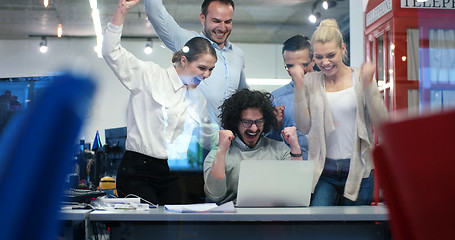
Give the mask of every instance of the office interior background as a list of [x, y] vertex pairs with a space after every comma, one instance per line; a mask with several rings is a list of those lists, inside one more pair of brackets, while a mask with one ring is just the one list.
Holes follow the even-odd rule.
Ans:
[[[322, 6], [322, 0], [236, 0], [233, 31], [229, 39], [244, 50], [246, 62], [245, 72], [250, 86], [255, 89], [271, 91], [289, 82], [289, 77], [284, 69], [281, 53], [282, 41], [295, 34], [311, 35], [319, 22], [309, 22], [310, 13], [320, 18], [336, 18], [347, 43], [350, 67], [360, 67], [365, 59], [373, 60], [377, 67], [377, 79], [387, 106], [392, 116], [396, 110], [406, 113], [418, 113], [451, 109], [455, 106], [455, 0], [429, 0], [425, 3], [415, 0], [331, 0], [326, 11]], [[84, 75], [92, 75], [98, 86], [92, 105], [85, 110], [88, 114], [79, 138], [90, 144], [94, 143], [95, 134], [99, 132], [101, 143], [106, 144], [105, 130], [113, 134], [112, 138], [122, 135], [126, 124], [126, 111], [129, 93], [114, 75], [105, 62], [94, 50], [98, 43], [96, 30], [102, 31], [111, 17], [118, 0], [79, 1], [63, 0], [1, 0], [0, 5], [0, 92], [0, 101], [9, 98], [8, 109], [15, 113], [27, 110], [38, 96], [52, 83], [54, 74], [69, 70]], [[397, 194], [396, 207], [408, 210], [410, 218], [397, 222], [407, 226], [416, 221], [423, 224], [411, 229], [417, 233], [426, 230], [428, 235], [420, 234], [425, 238], [435, 238], [442, 228], [453, 229], [453, 215], [451, 183], [451, 167], [440, 167], [453, 163], [450, 150], [453, 144], [452, 135], [445, 132], [447, 126], [453, 126], [453, 121], [441, 125], [439, 121], [429, 122], [421, 121], [417, 124], [391, 129], [401, 137], [394, 139], [394, 133], [388, 137], [408, 152], [420, 154], [420, 149], [425, 154], [406, 159], [397, 157], [383, 163], [403, 163], [395, 172], [382, 178], [390, 181], [390, 185], [403, 187], [406, 191], [415, 190], [405, 198]], [[172, 52], [163, 47], [146, 18], [142, 1], [127, 17], [122, 45], [140, 59], [154, 61], [164, 67], [170, 66]], [[166, 7], [181, 26], [199, 32], [201, 28], [198, 18], [202, 0], [163, 0]], [[382, 226], [377, 221], [389, 222], [390, 214], [381, 211], [378, 219], [372, 218], [375, 226]], [[365, 228], [356, 220], [354, 228], [347, 238]], [[189, 179], [189, 185], [201, 186], [201, 179]], [[27, 198], [16, 198], [27, 202], [19, 207], [30, 206], [37, 210], [36, 205], [32, 206]], [[151, 54], [145, 54], [144, 49], [148, 43], [154, 48]], [[33, 195], [33, 200], [40, 200], [44, 189], [39, 188], [39, 194]], [[59, 139], [55, 139], [55, 143], [48, 145], [51, 149], [59, 148]], [[340, 217], [345, 224], [350, 215], [343, 212]], [[111, 158], [121, 158], [117, 151], [109, 153]], [[8, 119], [0, 118], [0, 132]], [[414, 174], [415, 179], [403, 177], [404, 172]], [[94, 24], [94, 17], [98, 12], [100, 19], [99, 24]], [[162, 228], [168, 236], [172, 231], [166, 226]], [[40, 52], [40, 47], [47, 46], [47, 53]], [[289, 216], [277, 219], [289, 223]], [[57, 37], [59, 25], [63, 36]], [[430, 215], [421, 215], [426, 210], [431, 211]], [[426, 132], [437, 133], [429, 138]], [[31, 189], [24, 188], [25, 192], [35, 193]], [[12, 215], [4, 214], [8, 222]], [[3, 208], [12, 208], [8, 202]], [[0, 153], [10, 149], [0, 148]], [[273, 218], [268, 222], [276, 222], [277, 218]], [[27, 151], [26, 145], [19, 150]], [[261, 218], [261, 223], [270, 228]], [[294, 222], [290, 222], [294, 232]], [[316, 214], [313, 220], [321, 217]], [[40, 215], [38, 219], [47, 219]], [[320, 224], [311, 224], [312, 228]]]
[[[25, 78], [51, 76], [58, 72], [68, 69], [93, 75], [98, 87], [91, 109], [86, 109], [89, 113], [80, 137], [91, 143], [98, 129], [102, 143], [104, 143], [104, 129], [114, 128], [126, 126], [126, 109], [129, 93], [121, 84], [104, 61], [94, 50], [97, 40], [93, 22], [90, 1], [49, 0], [48, 7], [44, 7], [43, 1], [7, 0], [0, 4], [1, 21], [0, 28], [0, 56], [0, 77], [7, 86], [0, 88], [0, 95], [12, 84], [13, 79], [21, 77]], [[285, 70], [281, 54], [282, 42], [295, 34], [311, 35], [318, 24], [309, 22], [308, 18], [312, 11], [319, 14], [320, 18], [329, 17], [337, 18], [343, 31], [345, 38], [349, 39], [349, 29], [359, 29], [357, 38], [362, 39], [362, 26], [349, 26], [349, 7], [354, 8], [351, 12], [356, 12], [359, 20], [353, 21], [353, 25], [360, 23], [362, 8], [359, 4], [349, 4], [348, 0], [340, 1], [333, 7], [326, 10], [315, 3], [323, 1], [295, 0], [249, 0], [236, 1], [233, 30], [229, 39], [243, 49], [246, 61], [245, 73], [252, 88], [270, 91], [289, 82], [290, 78]], [[165, 68], [171, 64], [171, 50], [164, 48], [147, 19], [144, 8], [144, 0], [128, 14], [124, 29], [122, 45], [140, 59], [153, 61]], [[201, 0], [180, 1], [172, 0], [165, 0], [164, 3], [170, 13], [182, 27], [199, 32], [201, 28], [199, 17]], [[98, 1], [97, 7], [101, 21], [100, 26], [102, 30], [110, 20], [117, 4], [115, 0], [107, 1]], [[30, 100], [25, 97], [31, 93], [18, 91], [11, 93], [18, 96], [18, 100], [25, 108]], [[363, 53], [351, 53], [351, 62], [358, 66]], [[144, 47], [151, 42], [154, 51], [150, 54], [144, 53]], [[45, 42], [48, 48], [47, 53], [40, 53], [39, 46]], [[62, 37], [57, 38], [57, 30], [60, 23], [62, 27]], [[36, 83], [35, 89], [39, 89], [40, 85]]]
[[[96, 51], [99, 47], [100, 33], [111, 18], [117, 4], [116, 0], [92, 1], [48, 0], [50, 1], [4, 0], [0, 5], [0, 55], [4, 57], [0, 58], [0, 95], [9, 89], [21, 105], [22, 111], [33, 102], [33, 97], [48, 85], [54, 75], [62, 71], [70, 70], [82, 74], [88, 74], [93, 76], [98, 87], [93, 103], [87, 111], [88, 115], [79, 138], [92, 144], [98, 130], [102, 144], [106, 143], [105, 129], [119, 128], [126, 126], [126, 111], [129, 93], [119, 81]], [[364, 60], [377, 58], [381, 52], [373, 54], [373, 47], [378, 48], [378, 42], [374, 45], [367, 41], [365, 35], [364, 18], [368, 0], [346, 0], [328, 1], [327, 10], [322, 7], [322, 0], [244, 0], [236, 2], [232, 34], [229, 39], [244, 50], [246, 65], [245, 72], [249, 85], [255, 89], [271, 91], [289, 82], [290, 78], [284, 68], [281, 51], [283, 41], [296, 34], [311, 35], [322, 18], [336, 18], [348, 46], [349, 66], [360, 67]], [[171, 62], [171, 51], [163, 46], [146, 18], [143, 0], [139, 5], [128, 14], [123, 34], [122, 45], [140, 59], [153, 61], [167, 68]], [[162, 0], [170, 13], [182, 27], [199, 32], [201, 28], [199, 17], [201, 0]], [[453, 74], [454, 51], [453, 40], [453, 30], [447, 30], [445, 34], [449, 40], [444, 42], [453, 45], [444, 47], [449, 53], [445, 67], [448, 76], [447, 85], [452, 86], [455, 81]], [[431, 97], [439, 101], [438, 106], [455, 106], [455, 95], [452, 90], [439, 89], [430, 93]], [[419, 110], [419, 84], [417, 80], [417, 93], [412, 91], [395, 98], [406, 98]], [[399, 0], [387, 0], [383, 1], [373, 1], [385, 8]], [[449, 14], [444, 14], [435, 18], [441, 22], [449, 21]], [[144, 53], [144, 48], [148, 43], [154, 49], [150, 54]], [[372, 30], [371, 35], [380, 38], [379, 44], [384, 44], [384, 39]], [[43, 53], [38, 49], [43, 45], [47, 45], [47, 52]], [[383, 71], [386, 66], [382, 61], [377, 67]], [[314, 23], [309, 20], [311, 13], [317, 17]], [[418, 79], [419, 71], [410, 78]], [[57, 37], [59, 27], [63, 36]], [[418, 53], [418, 47], [410, 49]], [[96, 18], [96, 13], [100, 17], [99, 24]], [[400, 0], [402, 4], [409, 1]], [[394, 110], [394, 105], [388, 108]]]

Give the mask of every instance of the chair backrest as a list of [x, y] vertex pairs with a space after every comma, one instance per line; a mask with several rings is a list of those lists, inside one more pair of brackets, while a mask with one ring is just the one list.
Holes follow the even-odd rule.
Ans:
[[14, 116], [4, 130], [0, 139], [0, 190], [1, 194], [0, 203], [0, 230], [3, 239], [56, 239], [59, 224], [58, 219], [58, 210], [61, 203], [65, 177], [70, 170], [72, 164], [71, 159], [75, 153], [74, 147], [88, 108], [95, 91], [95, 84], [90, 78], [65, 74], [55, 77], [54, 83], [42, 93], [40, 97], [29, 109]]
[[377, 146], [373, 152], [374, 161], [381, 185], [384, 191], [385, 200], [389, 207], [392, 232], [395, 239], [451, 239], [455, 234], [455, 175], [453, 171], [455, 167], [454, 141], [455, 131], [455, 111], [451, 111], [395, 122], [386, 123], [380, 127], [380, 132], [383, 138], [381, 146]]

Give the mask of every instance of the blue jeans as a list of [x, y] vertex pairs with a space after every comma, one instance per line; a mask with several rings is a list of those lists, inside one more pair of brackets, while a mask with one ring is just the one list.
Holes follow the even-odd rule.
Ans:
[[344, 197], [343, 195], [350, 165], [350, 159], [343, 159], [335, 160], [326, 158], [326, 160], [323, 171], [316, 186], [312, 197], [311, 206], [343, 206], [366, 205], [370, 205], [372, 200], [374, 189], [374, 179], [372, 171], [368, 178], [363, 178], [360, 187], [358, 197], [356, 201], [352, 201]]

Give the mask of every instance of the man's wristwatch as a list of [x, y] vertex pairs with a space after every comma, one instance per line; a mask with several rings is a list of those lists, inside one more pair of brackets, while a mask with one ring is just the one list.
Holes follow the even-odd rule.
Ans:
[[302, 157], [302, 153], [301, 152], [298, 154], [293, 154], [291, 151], [290, 153], [291, 157]]

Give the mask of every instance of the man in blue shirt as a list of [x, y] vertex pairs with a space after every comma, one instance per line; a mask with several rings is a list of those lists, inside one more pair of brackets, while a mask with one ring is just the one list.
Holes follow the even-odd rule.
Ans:
[[[278, 129], [273, 129], [266, 135], [270, 138], [282, 141], [281, 132], [285, 127], [296, 126], [294, 118], [294, 83], [292, 80], [290, 83], [272, 92], [273, 98], [273, 103], [278, 112], [277, 116], [278, 120]], [[313, 55], [310, 42], [308, 37], [300, 35], [295, 35], [284, 42], [282, 50], [283, 60], [284, 58], [285, 68], [289, 74], [289, 69], [300, 64], [303, 65], [305, 73], [313, 71]], [[298, 140], [301, 148], [303, 160], [308, 158], [308, 143], [306, 135], [297, 130]]]
[[222, 104], [222, 102], [238, 89], [249, 88], [246, 82], [244, 71], [245, 65], [243, 51], [232, 43], [227, 39], [231, 32], [232, 28], [232, 20], [234, 12], [234, 4], [232, 0], [204, 0], [201, 7], [200, 19], [203, 30], [199, 33], [181, 28], [171, 15], [166, 10], [161, 0], [145, 0], [145, 7], [147, 15], [161, 41], [171, 50], [174, 51], [181, 49], [186, 42], [193, 37], [197, 36], [201, 36], [210, 40], [216, 51], [218, 60], [210, 77], [201, 82], [198, 88], [206, 98], [207, 102], [207, 108], [210, 118], [220, 124], [218, 116], [220, 112], [218, 107]]

